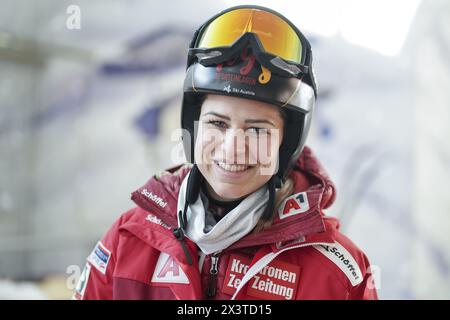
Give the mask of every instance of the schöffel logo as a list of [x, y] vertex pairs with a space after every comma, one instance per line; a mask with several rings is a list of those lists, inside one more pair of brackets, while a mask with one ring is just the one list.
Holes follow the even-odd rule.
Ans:
[[354, 259], [352, 255], [339, 243], [335, 242], [335, 244], [331, 246], [321, 245], [314, 246], [317, 250], [323, 254], [329, 259], [335, 263], [344, 273], [354, 286], [362, 282], [363, 279], [361, 271], [357, 263]]
[[143, 195], [160, 206], [160, 207], [165, 208], [167, 204], [163, 199], [156, 195], [146, 189], [143, 189], [141, 192], [142, 196]]
[[153, 215], [149, 214], [146, 218], [145, 220], [159, 225], [165, 228], [165, 229], [169, 229], [171, 228], [160, 219]]

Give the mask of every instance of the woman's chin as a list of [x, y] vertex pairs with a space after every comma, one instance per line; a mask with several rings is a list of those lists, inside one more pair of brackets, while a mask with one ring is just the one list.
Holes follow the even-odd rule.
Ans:
[[[220, 200], [225, 201], [230, 201], [239, 199], [243, 197], [247, 194], [245, 191], [240, 191], [234, 190], [230, 190], [230, 185], [226, 184], [227, 185], [213, 187], [214, 191], [214, 197], [216, 197]], [[237, 187], [233, 186], [234, 189]]]

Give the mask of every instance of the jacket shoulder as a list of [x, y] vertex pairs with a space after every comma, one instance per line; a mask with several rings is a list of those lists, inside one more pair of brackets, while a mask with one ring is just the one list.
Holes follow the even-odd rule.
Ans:
[[178, 191], [179, 188], [184, 178], [187, 174], [192, 168], [192, 164], [186, 163], [169, 168], [153, 176], [153, 179], [158, 182], [162, 185], [169, 191]]
[[178, 194], [183, 180], [192, 168], [192, 164], [183, 164], [168, 169], [158, 174], [153, 175], [146, 183], [131, 194], [131, 198], [137, 206], [145, 211], [150, 212], [157, 213], [159, 219], [163, 219], [169, 226], [177, 226], [177, 213]]
[[102, 240], [103, 243], [109, 245], [113, 248], [116, 244], [116, 239], [118, 236], [119, 231], [122, 226], [128, 223], [136, 220], [141, 217], [145, 214], [139, 207], [135, 206], [135, 207], [129, 209], [121, 214], [114, 222], [107, 231]]
[[[350, 289], [361, 284], [370, 272], [370, 263], [365, 253], [349, 238], [341, 232], [340, 233], [338, 224], [333, 232], [334, 243], [327, 245], [318, 245], [312, 246], [325, 258], [326, 258], [335, 271], [349, 286]], [[333, 218], [333, 224], [336, 220], [339, 223], [337, 219]]]

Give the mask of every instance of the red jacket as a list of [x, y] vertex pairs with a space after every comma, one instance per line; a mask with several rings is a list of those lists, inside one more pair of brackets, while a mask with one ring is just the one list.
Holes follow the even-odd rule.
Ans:
[[[175, 238], [173, 230], [178, 227], [176, 212], [178, 194], [181, 183], [191, 167], [186, 165], [173, 168], [161, 175], [152, 177], [144, 186], [132, 193], [132, 200], [138, 205], [123, 214], [113, 225], [87, 258], [87, 263], [74, 295], [75, 299], [378, 299], [369, 270], [369, 261], [362, 251], [345, 236], [339, 232], [339, 223], [337, 219], [324, 216], [323, 210], [331, 205], [335, 198], [335, 187], [309, 148], [305, 148], [291, 176], [295, 182], [295, 194], [287, 199], [280, 207], [273, 224], [269, 229], [256, 233], [251, 233], [226, 249], [217, 257], [199, 255], [199, 251], [194, 243], [187, 238], [183, 238], [184, 244]], [[189, 264], [183, 244], [192, 258], [193, 263]]]

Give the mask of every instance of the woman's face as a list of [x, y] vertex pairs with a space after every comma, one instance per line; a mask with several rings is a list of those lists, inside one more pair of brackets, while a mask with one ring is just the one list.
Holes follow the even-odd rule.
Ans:
[[208, 95], [202, 106], [198, 127], [198, 132], [195, 145], [195, 161], [200, 171], [207, 181], [206, 186], [211, 196], [218, 200], [232, 200], [241, 198], [255, 191], [265, 184], [278, 169], [278, 151], [283, 137], [283, 120], [278, 107], [270, 104], [248, 99], [218, 95]]

